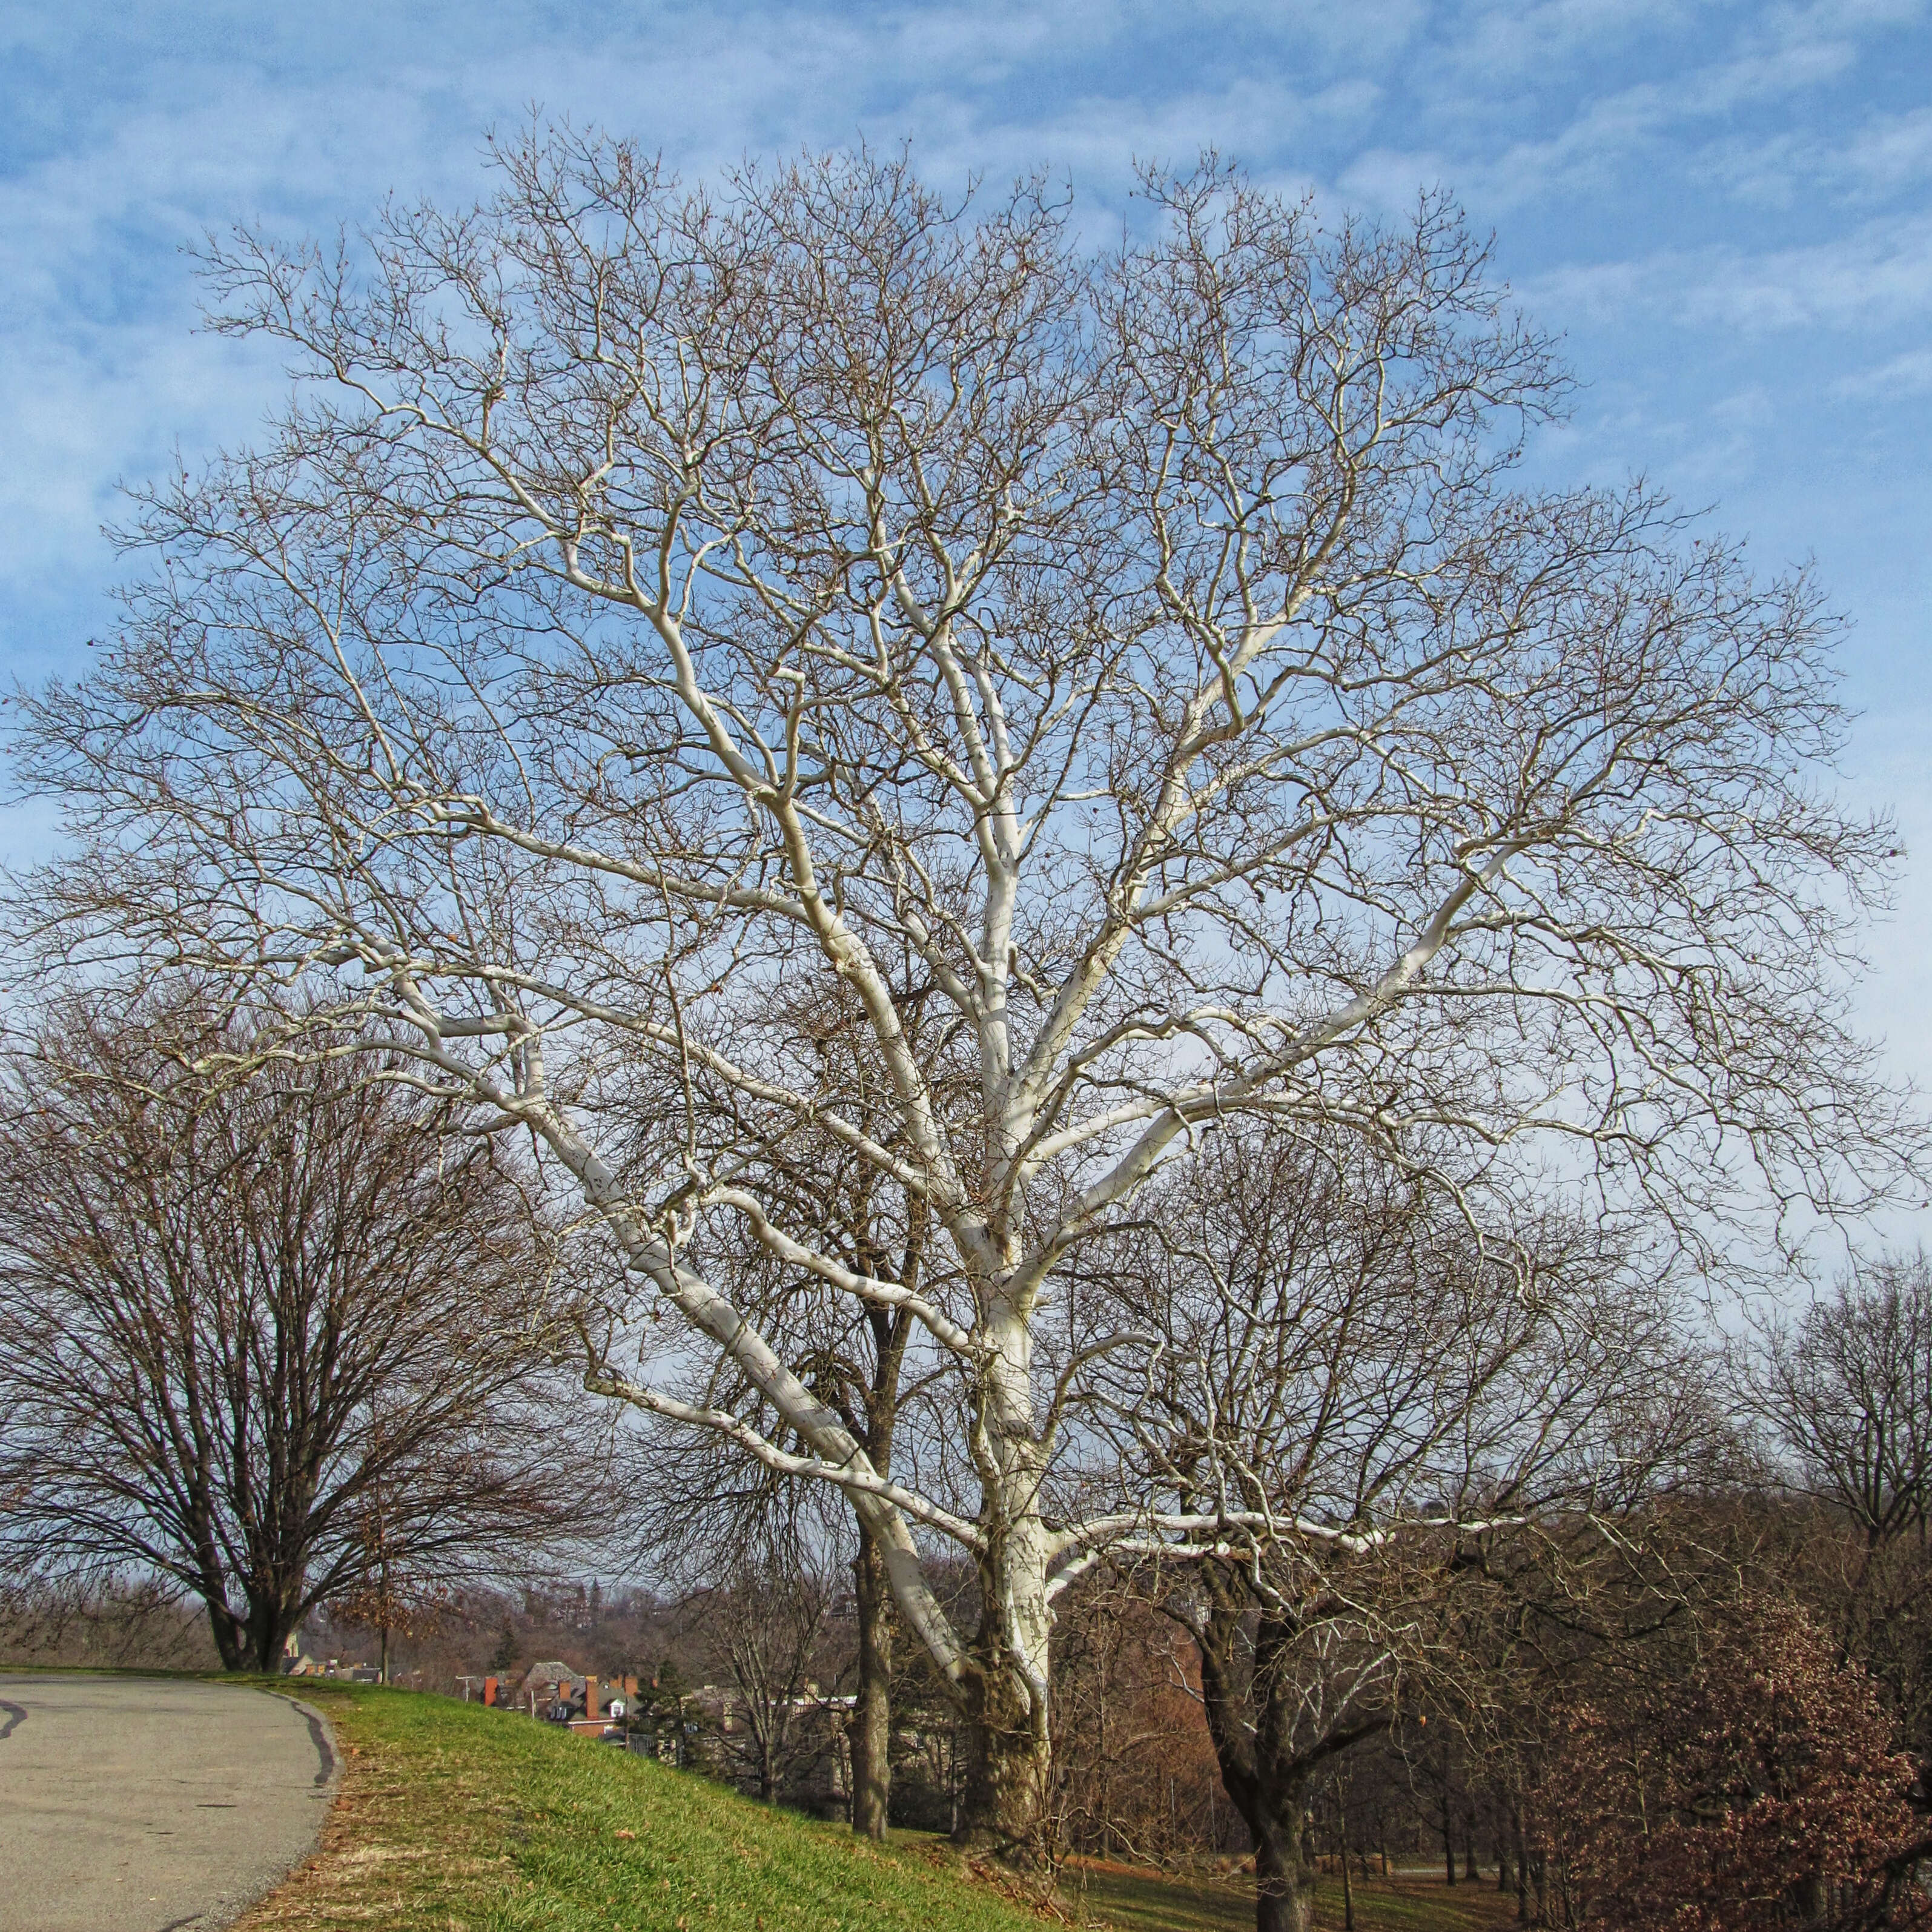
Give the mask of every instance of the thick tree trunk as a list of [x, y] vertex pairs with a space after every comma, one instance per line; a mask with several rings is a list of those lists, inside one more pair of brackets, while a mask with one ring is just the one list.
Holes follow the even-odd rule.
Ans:
[[1288, 1688], [1272, 1670], [1269, 1646], [1280, 1637], [1263, 1617], [1252, 1674], [1244, 1672], [1240, 1662], [1247, 1598], [1240, 1580], [1221, 1579], [1212, 1566], [1204, 1565], [1202, 1576], [1209, 1600], [1206, 1614], [1191, 1625], [1201, 1665], [1204, 1708], [1226, 1796], [1246, 1826], [1255, 1849], [1256, 1932], [1311, 1932], [1315, 1923], [1316, 1868], [1308, 1834], [1307, 1795], [1314, 1766], [1294, 1750]]
[[1346, 1798], [1339, 1807], [1344, 1918], [1344, 1932], [1355, 1932], [1356, 1923], [1350, 1866], [1350, 1850]]
[[854, 1567], [859, 1636], [858, 1682], [848, 1732], [851, 1763], [851, 1824], [855, 1834], [876, 1839], [884, 1838], [888, 1827], [890, 1798], [891, 1676], [893, 1655], [890, 1588], [882, 1555], [862, 1524], [860, 1552]]
[[207, 1609], [212, 1636], [224, 1672], [273, 1672], [279, 1669], [284, 1646], [298, 1620], [298, 1594], [283, 1589], [249, 1594], [244, 1610], [238, 1614], [222, 1595], [209, 1588], [199, 1592]]
[[1526, 1924], [1529, 1916], [1528, 1894], [1528, 1852], [1526, 1840], [1520, 1792], [1513, 1792], [1510, 1807], [1509, 1827], [1514, 1862], [1514, 1887], [1516, 1896], [1516, 1916], [1519, 1922]]
[[[286, 1640], [298, 1622], [301, 1592], [300, 1580], [278, 1577], [250, 1591], [246, 1621], [247, 1660], [238, 1667], [270, 1673], [278, 1670]], [[388, 1682], [388, 1630], [382, 1632], [382, 1679]]]
[[1250, 1827], [1256, 1842], [1256, 1932], [1313, 1932], [1318, 1874], [1307, 1850], [1301, 1813], [1306, 1795], [1300, 1780], [1292, 1780], [1292, 1792], [1277, 1792], [1269, 1814]]
[[224, 1601], [213, 1597], [204, 1597], [208, 1615], [211, 1633], [224, 1671], [239, 1672], [248, 1669], [248, 1637], [245, 1624], [236, 1618]]
[[988, 1850], [1002, 1862], [1030, 1869], [1049, 1862], [1045, 1838], [1046, 1802], [1050, 1770], [1050, 1747], [1043, 1714], [1024, 1688], [1006, 1648], [984, 1622], [967, 1683], [968, 1760], [956, 1837], [960, 1844]]
[[1046, 1454], [1037, 1436], [1030, 1376], [1031, 1341], [1023, 1309], [1003, 1300], [1001, 1290], [985, 1324], [992, 1344], [980, 1418], [986, 1446], [980, 1469], [988, 1545], [979, 1559], [981, 1621], [962, 1686], [969, 1732], [968, 1772], [956, 1838], [990, 1850], [1000, 1861], [1029, 1868], [1050, 1863], [1046, 1801], [1050, 1775], [1048, 1682], [1052, 1618], [1046, 1592], [1052, 1541], [1040, 1514]]
[[[848, 1735], [851, 1766], [851, 1825], [855, 1834], [882, 1840], [889, 1827], [891, 1794], [892, 1676], [893, 1661], [893, 1585], [886, 1551], [860, 1512], [858, 1517], [860, 1546], [854, 1570], [859, 1631], [858, 1682]], [[890, 1475], [898, 1415], [900, 1375], [914, 1322], [908, 1311], [868, 1310], [873, 1359], [862, 1418], [853, 1418], [854, 1427], [880, 1477]], [[899, 1265], [899, 1279], [910, 1288], [918, 1281], [924, 1234], [923, 1217], [916, 1214]], [[869, 1244], [869, 1228], [860, 1245], [860, 1258], [871, 1271], [883, 1274], [888, 1264]]]
[[212, 1514], [204, 1502], [200, 1510], [196, 1534], [196, 1591], [206, 1608], [212, 1637], [224, 1670], [235, 1672], [248, 1669], [252, 1634], [248, 1622], [258, 1608], [254, 1600], [248, 1600], [244, 1614], [239, 1616], [230, 1606], [225, 1568], [219, 1559], [208, 1522]]

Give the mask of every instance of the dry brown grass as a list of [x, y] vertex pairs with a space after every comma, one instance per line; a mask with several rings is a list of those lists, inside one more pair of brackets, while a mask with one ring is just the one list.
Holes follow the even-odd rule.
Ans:
[[398, 1743], [359, 1717], [356, 1700], [347, 1693], [304, 1686], [304, 1696], [329, 1719], [341, 1759], [338, 1792], [314, 1853], [273, 1892], [237, 1921], [234, 1932], [336, 1932], [336, 1928], [420, 1926], [441, 1932], [471, 1932], [486, 1923], [490, 1894], [514, 1886], [509, 1856], [483, 1849], [496, 1822], [476, 1790], [477, 1780], [412, 1763], [406, 1771]]

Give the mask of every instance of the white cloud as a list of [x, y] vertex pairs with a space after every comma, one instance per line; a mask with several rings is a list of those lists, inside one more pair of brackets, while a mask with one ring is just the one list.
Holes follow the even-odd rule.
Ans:
[[1688, 172], [1740, 201], [1787, 209], [1824, 196], [1856, 206], [1880, 204], [1932, 182], [1932, 107], [1900, 112], [1870, 113], [1850, 130], [1785, 130], [1766, 136], [1726, 137], [1706, 145], [1689, 159]]
[[1893, 190], [1916, 186], [1932, 176], [1932, 107], [1920, 107], [1904, 113], [1875, 116], [1861, 128], [1845, 151], [1844, 165], [1846, 173], [1861, 185], [1871, 190]]
[[[1209, 43], [1191, 70], [1149, 74], [1127, 57], [1132, 29], [1168, 21], [1160, 10], [1086, 4], [657, 8], [613, 32], [609, 15], [500, 9], [486, 27], [452, 8], [343, 10], [328, 32], [317, 16], [263, 14], [238, 3], [196, 10], [194, 33], [145, 8], [107, 28], [84, 8], [8, 21], [15, 52], [60, 70], [89, 44], [110, 56], [91, 89], [73, 88], [58, 138], [37, 140], [0, 178], [0, 406], [11, 427], [15, 460], [0, 478], [0, 507], [14, 534], [0, 567], [0, 596], [16, 604], [56, 574], [101, 567], [95, 526], [112, 506], [108, 478], [149, 470], [176, 436], [190, 449], [242, 437], [280, 386], [272, 368], [192, 334], [196, 293], [182, 248], [238, 219], [296, 232], [367, 214], [388, 189], [448, 199], [477, 191], [482, 129], [516, 128], [531, 106], [637, 136], [689, 174], [712, 171], [750, 149], [912, 138], [928, 172], [953, 181], [981, 170], [995, 180], [1045, 161], [1077, 177], [1095, 217], [1118, 202], [1136, 158], [1186, 161], [1207, 144], [1268, 166], [1286, 148], [1345, 138], [1372, 112], [1378, 90], [1370, 79], [1216, 66]], [[1421, 17], [1414, 0], [1364, 9], [1364, 31], [1392, 45]], [[1303, 24], [1333, 28], [1334, 10], [1308, 4]], [[1224, 6], [1231, 26], [1252, 9]]]
[[[1794, 554], [1821, 528], [1838, 547], [1830, 569], [1890, 642], [1882, 688], [1932, 698], [1932, 670], [1918, 634], [1925, 587], [1899, 533], [1928, 476], [1922, 442], [1893, 462], [1932, 385], [1923, 325], [1932, 307], [1932, 107], [1900, 97], [1896, 74], [1932, 58], [1918, 0], [1231, 0], [895, 4], [580, 4], [579, 0], [271, 8], [266, 0], [140, 0], [115, 7], [0, 8], [0, 397], [10, 459], [0, 470], [0, 625], [20, 667], [41, 669], [98, 622], [96, 590], [112, 566], [96, 534], [117, 475], [152, 472], [177, 436], [189, 454], [246, 436], [283, 383], [272, 360], [190, 332], [194, 290], [178, 244], [238, 217], [298, 231], [368, 212], [388, 188], [448, 200], [476, 191], [481, 130], [518, 125], [531, 105], [633, 135], [698, 173], [756, 150], [910, 137], [925, 170], [948, 182], [1048, 163], [1074, 176], [1097, 232], [1118, 217], [1132, 158], [1185, 160], [1211, 143], [1277, 184], [1401, 208], [1424, 182], [1455, 187], [1481, 226], [1497, 223], [1519, 286], [1540, 320], [1594, 334], [1584, 416], [1539, 448], [1538, 473], [1558, 482], [1651, 466], [1694, 498], [1722, 493], [1728, 522], [1772, 530]], [[1921, 1000], [1880, 991], [1910, 1063], [1932, 1069], [1932, 1023]], [[1884, 946], [1932, 932], [1932, 850]], [[1932, 848], [1932, 801], [1906, 759], [1898, 778]], [[1892, 433], [1888, 474], [1857, 439]], [[1832, 520], [1819, 511], [1819, 470], [1834, 464]], [[1791, 460], [1809, 435], [1820, 461]]]
[[1682, 0], [1498, 0], [1454, 13], [1442, 30], [1445, 57], [1459, 92], [1473, 95], [1492, 90], [1498, 80], [1544, 84], [1639, 40], [1654, 46], [1682, 37], [1693, 26], [1699, 8]]
[[1918, 394], [1932, 394], [1932, 348], [1921, 348], [1892, 356], [1873, 366], [1842, 376], [1832, 384], [1832, 393], [1843, 398], [1885, 402]]
[[[1384, 205], [1401, 180], [1450, 180], [1472, 203], [1496, 214], [1588, 194], [1611, 194], [1640, 163], [1687, 170], [1728, 193], [1787, 200], [1792, 181], [1834, 172], [1869, 182], [1916, 178], [1919, 139], [1910, 114], [1872, 124], [1865, 137], [1836, 146], [1811, 132], [1712, 133], [1712, 126], [1793, 101], [1846, 79], [1858, 62], [1865, 38], [1882, 35], [1916, 8], [1722, 8], [1673, 4], [1616, 4], [1597, 0], [1552, 0], [1552, 4], [1484, 8], [1444, 48], [1441, 81], [1422, 88], [1424, 146], [1372, 150], [1355, 158], [1343, 178], [1348, 190]], [[1617, 82], [1634, 64], [1643, 77]]]
[[1932, 216], [1916, 214], [1875, 218], [1838, 239], [1808, 246], [1750, 252], [1728, 244], [1664, 250], [1635, 259], [1556, 267], [1526, 279], [1522, 292], [1532, 308], [1602, 324], [1644, 313], [1702, 328], [1757, 334], [1800, 329], [1878, 332], [1932, 319]]

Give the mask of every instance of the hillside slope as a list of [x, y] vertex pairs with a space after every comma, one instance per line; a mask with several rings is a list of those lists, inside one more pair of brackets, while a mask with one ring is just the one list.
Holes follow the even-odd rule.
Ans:
[[[305, 1680], [299, 1691], [328, 1715], [344, 1759], [341, 1792], [316, 1855], [239, 1922], [239, 1932], [1026, 1932], [1082, 1921], [1134, 1932], [1231, 1932], [1252, 1922], [1251, 1882], [1234, 1876], [1210, 1887], [1111, 1866], [1070, 1870], [1056, 1907], [1043, 1912], [968, 1875], [948, 1846], [908, 1834], [882, 1849], [854, 1840], [846, 1829], [754, 1804], [700, 1778], [516, 1716], [417, 1694]], [[1358, 1893], [1356, 1918], [1362, 1932], [1432, 1932], [1504, 1922], [1508, 1908], [1492, 1892], [1402, 1886]], [[1322, 1924], [1340, 1925], [1340, 1899], [1324, 1897]]]
[[322, 1932], [322, 1928], [433, 1928], [433, 1932], [856, 1932], [858, 1928], [943, 1932], [1039, 1932], [1037, 1916], [963, 1877], [950, 1853], [916, 1843], [881, 1852], [844, 1829], [756, 1804], [700, 1779], [529, 1720], [440, 1697], [308, 1682], [299, 1691], [329, 1717], [344, 1759], [342, 1792], [316, 1856], [238, 1923], [248, 1932]]

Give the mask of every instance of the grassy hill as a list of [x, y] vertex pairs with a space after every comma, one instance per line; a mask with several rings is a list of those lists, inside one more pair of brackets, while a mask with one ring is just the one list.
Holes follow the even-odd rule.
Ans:
[[[855, 1840], [846, 1830], [756, 1804], [702, 1780], [528, 1720], [435, 1696], [310, 1682], [300, 1693], [328, 1714], [345, 1757], [343, 1788], [316, 1856], [240, 1922], [241, 1932], [312, 1932], [404, 1927], [416, 1932], [1037, 1932], [1043, 1920], [1112, 1924], [1124, 1932], [1178, 1932], [1252, 1924], [1252, 1906], [1240, 1884], [1206, 1891], [1112, 1867], [1072, 1873], [1056, 1906], [1045, 1910], [973, 1877], [944, 1843], [905, 1834], [882, 1849]], [[1437, 1888], [1442, 1912], [1412, 1892], [1358, 1898], [1360, 1932], [1501, 1923], [1495, 1894], [1449, 1896]], [[1323, 1923], [1341, 1925], [1339, 1901]]]

